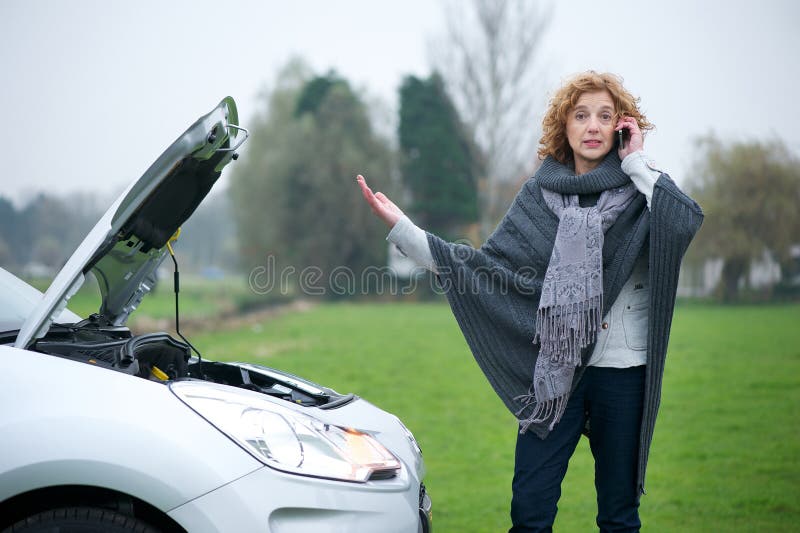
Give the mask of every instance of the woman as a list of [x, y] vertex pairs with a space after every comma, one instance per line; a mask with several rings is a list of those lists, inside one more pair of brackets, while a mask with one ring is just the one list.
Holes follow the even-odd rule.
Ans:
[[639, 531], [638, 507], [658, 405], [680, 262], [703, 217], [701, 209], [643, 154], [643, 133], [653, 127], [637, 107], [637, 101], [614, 75], [589, 72], [570, 78], [554, 95], [544, 118], [539, 156], [543, 161], [535, 176], [526, 182], [498, 227], [479, 249], [448, 243], [419, 229], [382, 193], [373, 194], [361, 175], [357, 179], [368, 204], [392, 230], [387, 238], [419, 263], [435, 271], [475, 359], [504, 403], [519, 419], [511, 512], [513, 531], [548, 531], [552, 527], [566, 467], [582, 432], [588, 435], [594, 460], [598, 508], [597, 523], [601, 531]]

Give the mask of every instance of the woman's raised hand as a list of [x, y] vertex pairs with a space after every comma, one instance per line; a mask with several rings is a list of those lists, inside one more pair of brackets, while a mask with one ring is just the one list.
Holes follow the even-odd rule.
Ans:
[[373, 193], [366, 183], [365, 179], [362, 175], [358, 175], [356, 179], [362, 191], [364, 197], [374, 213], [391, 228], [395, 225], [400, 218], [404, 216], [403, 211], [399, 208], [387, 197], [382, 192]]
[[643, 136], [641, 131], [635, 118], [628, 116], [623, 116], [618, 122], [615, 128], [616, 132], [624, 129], [628, 130], [628, 138], [624, 144], [624, 147], [620, 146], [618, 150], [618, 154], [621, 160], [624, 160], [626, 156], [632, 153], [643, 149]]

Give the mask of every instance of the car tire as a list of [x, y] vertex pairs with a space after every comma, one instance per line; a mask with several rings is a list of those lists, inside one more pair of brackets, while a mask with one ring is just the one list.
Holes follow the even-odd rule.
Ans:
[[125, 515], [112, 510], [88, 507], [67, 507], [44, 511], [30, 516], [4, 529], [0, 533], [132, 533], [158, 533], [158, 530], [132, 516]]

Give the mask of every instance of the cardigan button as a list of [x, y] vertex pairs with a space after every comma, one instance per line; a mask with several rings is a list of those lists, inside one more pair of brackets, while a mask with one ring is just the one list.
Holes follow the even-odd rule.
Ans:
[[603, 322], [601, 326], [603, 330], [608, 329], [609, 325], [607, 322]]

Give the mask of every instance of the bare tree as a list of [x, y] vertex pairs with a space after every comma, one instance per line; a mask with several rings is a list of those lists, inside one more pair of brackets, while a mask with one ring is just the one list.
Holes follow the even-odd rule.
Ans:
[[484, 154], [487, 174], [482, 187], [481, 232], [485, 238], [506, 205], [498, 205], [500, 183], [518, 179], [520, 175], [531, 170], [536, 162], [535, 154], [539, 133], [535, 109], [544, 103], [542, 86], [537, 81], [541, 60], [537, 57], [542, 38], [551, 16], [551, 9], [531, 0], [473, 0], [445, 5], [446, 31], [444, 37], [432, 43], [432, 63], [443, 77], [461, 115], [473, 133]]

